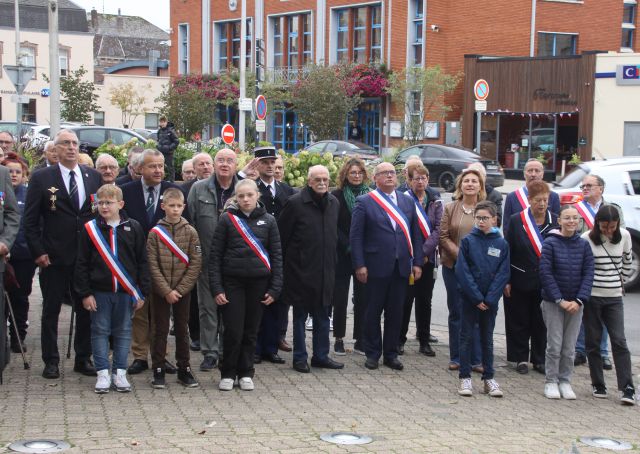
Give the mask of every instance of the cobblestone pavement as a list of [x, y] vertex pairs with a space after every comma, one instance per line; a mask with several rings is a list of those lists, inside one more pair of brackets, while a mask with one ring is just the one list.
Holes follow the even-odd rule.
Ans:
[[[24, 370], [20, 355], [13, 354], [0, 389], [0, 446], [20, 439], [45, 438], [64, 439], [74, 446], [68, 452], [143, 452], [166, 453], [209, 452], [268, 452], [291, 453], [340, 452], [419, 453], [512, 453], [607, 452], [589, 447], [577, 441], [580, 436], [604, 435], [640, 445], [640, 417], [637, 407], [623, 407], [618, 403], [614, 372], [605, 372], [611, 391], [607, 399], [591, 398], [587, 366], [579, 367], [574, 377], [574, 388], [578, 396], [576, 401], [549, 401], [542, 396], [543, 377], [534, 372], [521, 376], [505, 365], [505, 339], [500, 336], [495, 339], [497, 369], [496, 378], [505, 390], [505, 397], [499, 400], [479, 393], [480, 377], [474, 374], [475, 396], [463, 399], [457, 395], [457, 373], [447, 371], [448, 348], [444, 343], [435, 344], [436, 358], [428, 358], [418, 354], [417, 340], [409, 340], [403, 357], [404, 371], [396, 372], [384, 367], [372, 372], [364, 368], [364, 357], [349, 352], [344, 359], [346, 366], [342, 371], [312, 370], [312, 374], [300, 374], [291, 369], [291, 353], [281, 354], [288, 361], [286, 365], [261, 364], [256, 366], [255, 391], [220, 392], [217, 388], [219, 373], [196, 373], [202, 387], [186, 390], [169, 375], [167, 390], [155, 390], [150, 387], [150, 373], [132, 377], [133, 393], [97, 395], [93, 393], [94, 379], [73, 373], [73, 357], [61, 363], [62, 379], [43, 380], [39, 341], [40, 294], [36, 285], [32, 299], [31, 322], [27, 342], [30, 370]], [[357, 446], [339, 446], [320, 441], [319, 435], [332, 431], [351, 431], [372, 436], [373, 443]], [[60, 349], [65, 352], [70, 308], [64, 306], [60, 324]], [[442, 340], [447, 339], [446, 327], [435, 326], [433, 332]], [[200, 353], [191, 353], [195, 371], [201, 359]], [[638, 374], [639, 358], [634, 357], [634, 376]]]

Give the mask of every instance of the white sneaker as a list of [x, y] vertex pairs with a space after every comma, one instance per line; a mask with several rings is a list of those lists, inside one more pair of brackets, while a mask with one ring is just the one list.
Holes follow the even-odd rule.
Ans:
[[576, 396], [569, 382], [563, 382], [559, 384], [559, 390], [561, 397], [567, 400], [575, 400]]
[[254, 390], [254, 384], [252, 378], [248, 377], [241, 377], [239, 380], [239, 385], [240, 389], [246, 391], [250, 391]]
[[113, 386], [117, 392], [131, 392], [131, 386], [127, 379], [126, 374], [126, 369], [117, 369], [116, 374], [112, 374], [112, 382]]
[[334, 328], [333, 325], [333, 319], [331, 316], [329, 321], [330, 323], [329, 327], [330, 326], [329, 330], [332, 332]]
[[460, 381], [459, 385], [458, 394], [461, 396], [472, 396], [473, 392], [472, 378], [461, 378]]
[[97, 379], [94, 392], [100, 394], [108, 393], [111, 385], [111, 380], [108, 369], [106, 369], [97, 371]]
[[560, 399], [561, 397], [558, 385], [557, 383], [547, 383], [545, 384], [544, 393], [545, 397], [549, 398], [550, 399]]
[[485, 393], [492, 397], [503, 397], [503, 393], [499, 386], [499, 384], [493, 379], [486, 379], [488, 380], [484, 380], [484, 393]]
[[308, 332], [309, 331], [313, 330], [313, 321], [312, 317], [308, 317], [305, 323], [305, 328]]
[[229, 391], [233, 390], [234, 382], [234, 380], [229, 378], [224, 378], [220, 380], [219, 385], [219, 390], [224, 391]]

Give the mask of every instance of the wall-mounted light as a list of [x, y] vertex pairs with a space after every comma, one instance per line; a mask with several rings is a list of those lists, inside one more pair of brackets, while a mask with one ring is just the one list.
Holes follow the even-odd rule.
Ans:
[[433, 23], [430, 27], [432, 31], [437, 32], [439, 32], [440, 29], [438, 25], [434, 24]]

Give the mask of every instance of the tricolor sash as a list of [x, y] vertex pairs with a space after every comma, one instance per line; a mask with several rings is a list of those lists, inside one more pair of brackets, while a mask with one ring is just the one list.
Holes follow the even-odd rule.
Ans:
[[525, 231], [530, 242], [537, 256], [540, 257], [541, 255], [543, 238], [539, 230], [532, 213], [530, 208], [521, 212], [520, 215]]
[[595, 220], [595, 212], [592, 208], [586, 201], [583, 200], [575, 204], [575, 207], [587, 225], [588, 228], [591, 229], [593, 228]]
[[381, 207], [386, 214], [392, 218], [401, 229], [406, 239], [410, 257], [413, 257], [413, 249], [408, 221], [405, 216], [392, 201], [389, 196], [377, 189], [368, 193], [371, 198]]
[[525, 185], [515, 191], [516, 198], [517, 198], [522, 208], [522, 210], [526, 210], [530, 205], [528, 199], [528, 191]]
[[141, 291], [136, 287], [135, 283], [128, 274], [125, 268], [117, 258], [117, 253], [115, 232], [116, 228], [112, 228], [112, 232], [114, 247], [116, 254], [113, 253], [99, 229], [95, 219], [86, 223], [85, 227], [92, 242], [103, 259], [105, 263], [110, 270], [112, 275], [127, 293], [136, 301], [143, 299]]
[[159, 225], [155, 225], [150, 231], [156, 234], [161, 242], [181, 261], [188, 267], [189, 265], [189, 258], [187, 254], [179, 248], [179, 247], [174, 241], [168, 231], [163, 227]]
[[237, 216], [229, 213], [229, 218], [236, 229], [245, 242], [249, 247], [263, 263], [269, 271], [271, 271], [271, 267], [268, 253], [267, 252], [260, 241], [255, 235], [245, 221]]
[[404, 193], [412, 197], [415, 205], [415, 209], [418, 219], [418, 223], [421, 231], [425, 240], [428, 239], [431, 234], [430, 222], [427, 214], [419, 200], [415, 194], [410, 189]]

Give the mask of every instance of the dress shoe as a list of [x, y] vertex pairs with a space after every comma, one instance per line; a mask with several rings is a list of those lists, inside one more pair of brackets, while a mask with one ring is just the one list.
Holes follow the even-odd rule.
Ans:
[[284, 364], [286, 361], [282, 358], [276, 353], [268, 353], [262, 355], [262, 358], [267, 361], [276, 364]]
[[254, 364], [261, 364], [262, 362], [262, 356], [257, 354], [254, 354], [253, 360], [254, 358]]
[[166, 360], [165, 359], [164, 367], [165, 373], [168, 374], [177, 374], [178, 370], [177, 369], [173, 364]]
[[432, 335], [429, 335], [429, 343], [438, 343], [438, 338]]
[[97, 376], [96, 370], [91, 360], [84, 360], [82, 361], [76, 361], [73, 368], [74, 372], [76, 372], [86, 376]]
[[287, 352], [291, 352], [292, 350], [292, 348], [285, 339], [281, 339], [278, 344], [278, 349], [281, 351]]
[[310, 373], [310, 369], [309, 364], [305, 361], [299, 361], [293, 363], [293, 369], [301, 373]]
[[546, 373], [545, 366], [544, 364], [534, 364], [533, 366], [533, 370], [539, 373], [544, 375]]
[[201, 349], [200, 341], [198, 340], [194, 340], [190, 342], [190, 350], [193, 351], [200, 351]]
[[578, 366], [581, 365], [586, 364], [587, 360], [586, 355], [582, 353], [577, 352], [575, 353], [574, 362], [574, 366]]
[[448, 366], [448, 370], [452, 371], [459, 370], [460, 366], [460, 365], [454, 362], [450, 362]]
[[426, 356], [431, 357], [435, 357], [436, 355], [435, 351], [432, 349], [429, 343], [424, 344], [419, 347], [419, 352]]
[[400, 343], [398, 346], [398, 355], [404, 355], [404, 343]]
[[58, 364], [52, 363], [48, 364], [46, 364], [43, 371], [42, 376], [47, 379], [56, 379], [60, 377], [60, 374]]
[[481, 365], [474, 365], [476, 366], [472, 366], [472, 371], [480, 374], [484, 373], [484, 367]]
[[386, 358], [383, 360], [383, 364], [388, 367], [394, 370], [403, 370], [403, 364], [396, 358]]
[[613, 366], [610, 358], [609, 357], [605, 357], [603, 356], [602, 358], [603, 370], [612, 370], [613, 368]]
[[378, 361], [373, 359], [374, 358], [367, 358], [365, 362], [365, 367], [368, 369], [373, 370], [378, 369], [379, 365]]
[[210, 371], [216, 368], [218, 363], [218, 359], [216, 357], [212, 356], [205, 356], [199, 367], [200, 371]]
[[335, 369], [340, 369], [344, 368], [344, 364], [335, 361], [328, 357], [325, 360], [321, 360], [314, 358], [311, 359], [311, 366], [316, 368]]
[[139, 374], [148, 369], [149, 368], [147, 360], [135, 359], [132, 363], [127, 369], [127, 373], [131, 375]]
[[516, 367], [516, 372], [518, 372], [520, 374], [527, 374], [529, 370], [527, 362], [519, 362]]

